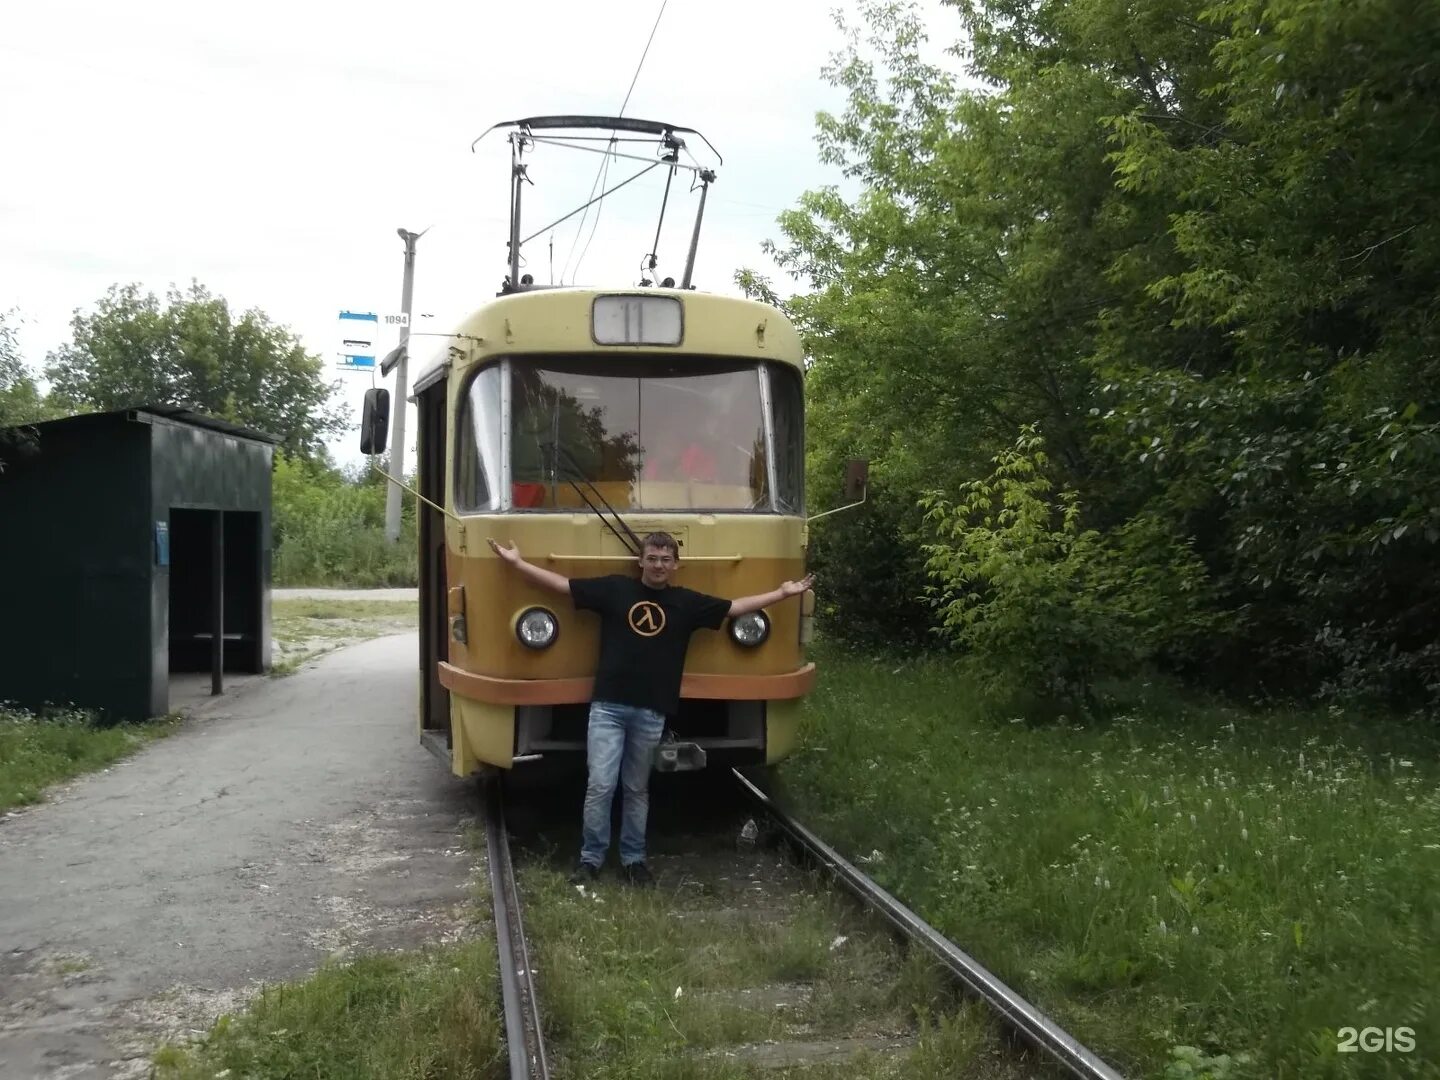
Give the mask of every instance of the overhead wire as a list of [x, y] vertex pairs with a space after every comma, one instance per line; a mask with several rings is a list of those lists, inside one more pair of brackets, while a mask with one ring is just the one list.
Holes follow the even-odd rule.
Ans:
[[635, 86], [651, 45], [668, 0], [662, 0], [661, 6], [650, 35], [627, 92], [618, 115], [623, 116], [629, 100]]
[[[579, 259], [577, 259], [572, 277], [572, 285], [578, 275], [579, 269], [598, 228], [601, 207], [603, 199], [596, 204], [594, 217], [590, 233], [582, 250]], [[608, 179], [608, 169], [611, 158], [608, 154], [602, 161], [603, 175], [600, 182], [602, 187]]]
[[[589, 216], [589, 208], [595, 201], [595, 193], [601, 183], [601, 173], [609, 159], [608, 153], [601, 162], [591, 189], [575, 235], [561, 271], [561, 284], [564, 284], [565, 276], [570, 267], [570, 263], [580, 236], [583, 231], [586, 220]], [[575, 279], [572, 277], [572, 285]]]
[[[637, 82], [667, 4], [669, 0], [662, 0], [657, 16], [617, 116], [623, 117]], [[600, 211], [603, 204], [603, 199], [596, 204], [594, 221], [588, 238], [579, 258], [576, 262], [571, 280], [573, 284], [598, 226]], [[590, 196], [593, 200], [595, 191], [603, 183], [602, 173], [608, 176], [608, 167], [612, 156], [607, 152], [597, 171], [596, 181], [592, 186]], [[585, 221], [583, 215], [576, 236], [576, 242], [583, 230]], [[610, 146], [614, 145], [614, 134], [612, 130]], [[572, 254], [574, 249], [574, 242], [572, 242]]]

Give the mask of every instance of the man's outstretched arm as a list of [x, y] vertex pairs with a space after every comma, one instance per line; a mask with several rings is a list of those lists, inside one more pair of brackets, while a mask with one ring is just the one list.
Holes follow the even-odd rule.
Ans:
[[813, 575], [808, 575], [799, 581], [784, 581], [777, 589], [767, 593], [749, 596], [733, 600], [728, 612], [728, 617], [734, 617], [758, 610], [779, 602], [788, 597], [799, 595], [813, 586]]
[[504, 561], [512, 566], [524, 576], [536, 584], [561, 594], [570, 595], [570, 580], [562, 575], [530, 564], [521, 557], [516, 544], [512, 543], [509, 548], [503, 547], [492, 538], [487, 538], [487, 542], [493, 551]]

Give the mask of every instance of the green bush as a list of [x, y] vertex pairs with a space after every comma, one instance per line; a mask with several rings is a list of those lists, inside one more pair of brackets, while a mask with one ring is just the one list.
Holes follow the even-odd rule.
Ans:
[[1205, 609], [1205, 571], [1187, 543], [1171, 535], [1156, 519], [1135, 518], [1106, 535], [1082, 527], [1078, 496], [1069, 490], [1054, 495], [1041, 435], [1028, 425], [1014, 446], [996, 455], [991, 476], [963, 484], [954, 503], [935, 491], [922, 499], [935, 540], [925, 546], [946, 636], [975, 655], [993, 689], [1026, 687], [1064, 705], [1095, 712], [1094, 686], [1097, 678], [1128, 674], [1215, 624]]
[[349, 475], [326, 465], [277, 455], [273, 479], [274, 583], [280, 585], [412, 586], [416, 584], [416, 525], [412, 495], [404, 495], [400, 540], [392, 545], [384, 537], [386, 482], [367, 468]]
[[[864, 504], [823, 519], [812, 528], [808, 567], [817, 575], [817, 622], [825, 638], [858, 646], [884, 645], [918, 647], [934, 643], [935, 612], [926, 601], [925, 555], [919, 546], [906, 536], [908, 526], [918, 526], [920, 515], [904, 496], [882, 482], [871, 482]], [[841, 495], [825, 493], [816, 504], [828, 507], [841, 505]]]

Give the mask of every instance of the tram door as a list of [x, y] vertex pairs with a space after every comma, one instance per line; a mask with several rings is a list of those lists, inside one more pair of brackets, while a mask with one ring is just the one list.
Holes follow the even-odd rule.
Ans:
[[[438, 678], [438, 662], [448, 659], [448, 643], [445, 521], [442, 513], [423, 503], [417, 505], [419, 545], [419, 601], [421, 682], [422, 690], [421, 715], [422, 738], [433, 745], [433, 739], [443, 739], [448, 750], [450, 741], [449, 694]], [[446, 380], [442, 379], [428, 386], [418, 397], [417, 463], [419, 468], [418, 489], [424, 497], [443, 507], [445, 501], [446, 399]]]

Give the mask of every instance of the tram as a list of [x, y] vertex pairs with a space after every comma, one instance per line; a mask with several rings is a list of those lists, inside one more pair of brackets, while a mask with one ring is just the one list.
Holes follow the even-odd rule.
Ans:
[[[571, 578], [638, 571], [639, 539], [651, 532], [669, 532], [681, 547], [677, 584], [725, 598], [758, 593], [805, 574], [803, 346], [783, 313], [759, 302], [699, 292], [690, 286], [711, 168], [686, 164], [688, 128], [629, 118], [564, 116], [508, 121], [512, 173], [509, 271], [497, 296], [472, 311], [416, 380], [420, 628], [419, 738], [462, 776], [487, 766], [508, 769], [551, 757], [584, 757], [588, 707], [598, 649], [598, 618], [527, 582], [490, 551], [486, 538], [516, 543], [526, 560]], [[529, 150], [599, 130], [653, 142], [669, 175], [690, 168], [701, 195], [682, 279], [613, 289], [538, 286], [520, 272], [520, 206]], [[720, 632], [696, 632], [688, 653], [679, 706], [656, 764], [661, 769], [776, 762], [795, 746], [801, 701], [815, 683], [816, 667], [805, 658], [815, 597], [730, 620]], [[383, 453], [388, 422], [386, 391], [367, 392], [361, 435], [362, 452]]]

